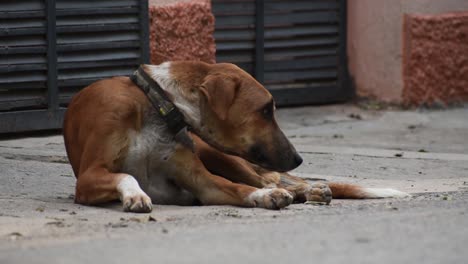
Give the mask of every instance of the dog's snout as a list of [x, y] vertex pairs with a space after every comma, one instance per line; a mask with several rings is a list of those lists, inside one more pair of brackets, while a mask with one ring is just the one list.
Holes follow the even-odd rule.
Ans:
[[297, 153], [295, 153], [294, 156], [295, 167], [297, 167], [301, 165], [303, 161], [302, 157]]
[[281, 168], [277, 169], [280, 171], [289, 171], [294, 169], [301, 165], [303, 161], [302, 157], [293, 149], [292, 150], [288, 156], [289, 157], [284, 157], [282, 160], [281, 164], [282, 164]]

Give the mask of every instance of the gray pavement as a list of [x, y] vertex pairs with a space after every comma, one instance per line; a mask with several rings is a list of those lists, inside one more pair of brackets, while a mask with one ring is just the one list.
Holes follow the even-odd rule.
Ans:
[[468, 115], [468, 108], [428, 111], [377, 111], [363, 110], [351, 105], [330, 106], [280, 109], [278, 115], [282, 127], [304, 157], [304, 164], [294, 172], [303, 177], [323, 177], [330, 180], [356, 183], [372, 187], [392, 187], [411, 193], [412, 198], [371, 200], [335, 200], [328, 206], [296, 204], [280, 211], [222, 206], [186, 207], [157, 205], [150, 215], [123, 213], [118, 203], [95, 208], [73, 204], [74, 177], [66, 158], [61, 136], [32, 137], [15, 139], [0, 139], [0, 263], [186, 263], [344, 263], [466, 263], [468, 259]]

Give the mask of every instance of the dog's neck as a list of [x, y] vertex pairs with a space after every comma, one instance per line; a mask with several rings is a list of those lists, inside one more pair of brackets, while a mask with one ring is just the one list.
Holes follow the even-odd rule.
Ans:
[[180, 85], [177, 80], [172, 77], [170, 71], [170, 62], [166, 62], [159, 65], [146, 65], [145, 70], [151, 78], [157, 82], [160, 86], [168, 95], [173, 104], [175, 105], [184, 116], [185, 122], [194, 129], [198, 131], [201, 125], [201, 119], [199, 99], [198, 96], [193, 95], [191, 96], [187, 96], [187, 91], [184, 91]]

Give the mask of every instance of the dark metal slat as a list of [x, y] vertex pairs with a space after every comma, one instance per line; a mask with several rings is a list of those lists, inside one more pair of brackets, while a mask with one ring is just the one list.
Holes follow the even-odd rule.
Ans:
[[29, 64], [46, 63], [47, 61], [45, 54], [6, 54], [8, 55], [3, 55], [0, 61], [0, 65], [10, 65]]
[[213, 2], [212, 3], [212, 12], [220, 16], [226, 15], [241, 14], [249, 14], [253, 15], [255, 11], [255, 4], [253, 1], [249, 2], [229, 2], [225, 1], [221, 3]]
[[338, 77], [339, 81], [338, 85], [341, 89], [344, 97], [347, 99], [351, 99], [353, 96], [353, 91], [350, 87], [350, 80], [348, 68], [347, 51], [347, 27], [346, 23], [347, 19], [347, 0], [339, 0], [340, 8], [339, 12], [341, 20], [339, 24], [340, 36], [339, 46], [339, 50], [340, 58], [338, 68]]
[[52, 115], [58, 109], [59, 105], [58, 98], [57, 75], [57, 64], [56, 41], [56, 0], [48, 0], [46, 4], [47, 22], [47, 69], [47, 99], [48, 109]]
[[86, 68], [62, 71], [58, 78], [59, 83], [63, 83], [63, 81], [75, 79], [95, 79], [111, 77], [116, 76], [123, 76], [130, 75], [135, 69], [134, 65], [129, 67], [115, 67], [104, 69], [100, 69], [98, 72], [94, 69], [84, 69]]
[[46, 1], [42, 0], [20, 0], [22, 1], [14, 0], [3, 0], [1, 1], [0, 2], [0, 9], [4, 12], [11, 12], [29, 10], [43, 10], [45, 6]]
[[[59, 85], [61, 90], [66, 89], [69, 87], [84, 87], [89, 85], [92, 83], [105, 78], [110, 78], [115, 76], [117, 75], [107, 75], [109, 76], [104, 76], [97, 78], [88, 78], [72, 79], [59, 81]], [[127, 76], [131, 74], [133, 72], [130, 72], [130, 73], [122, 75], [121, 76]]]
[[335, 10], [339, 8], [339, 4], [335, 1], [323, 0], [320, 1], [315, 0], [311, 1], [265, 1], [265, 13], [269, 14], [272, 13], [276, 13], [296, 11], [306, 11], [329, 10]]
[[265, 60], [286, 60], [298, 57], [308, 57], [321, 56], [338, 55], [338, 47], [332, 47], [326, 46], [321, 48], [310, 48], [306, 47], [286, 49], [270, 50], [265, 50]]
[[122, 7], [115, 7], [93, 8], [83, 8], [65, 9], [61, 9], [56, 11], [57, 17], [70, 16], [70, 15], [74, 16], [89, 15], [98, 15], [96, 14], [103, 15], [126, 14], [135, 14], [139, 12], [139, 8], [137, 7], [132, 7], [124, 6]]
[[297, 81], [313, 80], [328, 79], [337, 79], [337, 72], [336, 68], [334, 69], [321, 69], [301, 71], [297, 70], [293, 71], [283, 71], [265, 72], [265, 79], [267, 83], [293, 83]]
[[57, 42], [59, 45], [66, 44], [89, 44], [101, 42], [108, 42], [131, 41], [140, 41], [140, 36], [139, 32], [135, 31], [113, 31], [111, 32], [87, 32], [78, 34], [72, 33], [63, 32], [57, 36]]
[[79, 9], [92, 7], [97, 8], [104, 8], [108, 7], [110, 8], [115, 7], [119, 7], [138, 6], [140, 1], [138, 0], [98, 0], [100, 1], [92, 0], [58, 0], [56, 6], [57, 10], [64, 9]]
[[21, 65], [0, 65], [0, 73], [8, 73], [22, 71], [37, 71], [46, 70], [47, 68], [45, 64], [23, 64]]
[[[16, 93], [23, 93], [21, 92], [25, 90], [38, 89], [46, 89], [46, 81], [30, 82], [29, 82], [22, 80], [22, 82], [2, 83], [1, 86], [1, 91], [11, 90], [15, 90]], [[5, 93], [0, 96], [0, 100], [5, 100]]]
[[139, 25], [140, 27], [140, 53], [141, 51], [140, 58], [140, 64], [145, 64], [150, 63], [150, 58], [149, 45], [150, 47], [149, 38], [149, 5], [148, 1], [140, 1], [139, 9], [140, 9], [139, 17], [140, 21]]
[[26, 17], [28, 18], [18, 19], [9, 19], [1, 20], [0, 24], [1, 28], [8, 31], [12, 31], [25, 28], [44, 28], [46, 25], [46, 21], [40, 17]]
[[254, 51], [248, 52], [243, 51], [245, 52], [226, 52], [222, 54], [217, 55], [217, 62], [221, 62], [238, 63], [253, 62], [254, 60]]
[[137, 24], [112, 24], [110, 25], [95, 25], [91, 26], [87, 25], [73, 26], [67, 26], [57, 27], [56, 31], [58, 32], [56, 33], [68, 33], [89, 32], [114, 31], [139, 30], [139, 25]]
[[339, 30], [338, 25], [320, 25], [315, 25], [299, 26], [279, 28], [265, 28], [265, 39], [282, 38], [288, 38], [297, 37], [310, 36], [328, 34], [338, 34]]
[[69, 62], [82, 62], [86, 61], [109, 60], [134, 59], [139, 59], [141, 54], [139, 49], [124, 49], [122, 50], [117, 49], [113, 50], [88, 50], [76, 52], [58, 53], [58, 63]]
[[[86, 19], [85, 19], [87, 27], [92, 27], [104, 25], [110, 25], [117, 24], [119, 25], [136, 24], [139, 22], [138, 16], [130, 14], [117, 14], [107, 15], [98, 14], [94, 15], [86, 15]], [[56, 26], [59, 27], [68, 27], [79, 26], [83, 25], [83, 16], [81, 15], [66, 16], [58, 18]]]
[[15, 74], [8, 73], [4, 73], [0, 75], [0, 84], [14, 83], [29, 82], [38, 82], [42, 81], [43, 82], [47, 81], [47, 76], [45, 72], [39, 71], [23, 71], [19, 72], [15, 72]]
[[[46, 15], [45, 14], [44, 10], [33, 10], [15, 11], [9, 12], [2, 10], [0, 12], [0, 17], [3, 19], [11, 19], [26, 18], [30, 18], [43, 17]], [[0, 4], [0, 8], [2, 7]]]
[[217, 45], [219, 42], [226, 41], [248, 40], [254, 40], [255, 38], [255, 31], [251, 29], [242, 29], [238, 30], [234, 29], [235, 30], [218, 30], [214, 32], [214, 37], [216, 40]]
[[7, 46], [3, 48], [0, 45], [0, 55], [19, 54], [43, 54], [46, 52], [47, 48], [44, 46], [36, 46], [16, 47], [11, 47]]
[[278, 14], [265, 15], [265, 25], [271, 26], [276, 25], [282, 25], [299, 24], [322, 23], [337, 23], [339, 19], [337, 11], [319, 11], [315, 12], [309, 12], [293, 13], [289, 15], [276, 15]]
[[216, 47], [217, 51], [221, 52], [227, 50], [245, 50], [254, 49], [256, 45], [255, 42], [251, 41], [236, 42], [230, 41], [232, 42], [218, 43], [217, 43]]
[[240, 16], [235, 16], [217, 17], [215, 21], [215, 28], [217, 29], [230, 28], [254, 28], [255, 26], [255, 16], [247, 15], [242, 15]]
[[258, 82], [263, 83], [264, 81], [264, 41], [264, 25], [265, 21], [264, 8], [264, 0], [256, 0], [255, 5], [255, 62], [254, 75]]
[[0, 49], [8, 49], [17, 47], [21, 48], [33, 46], [33, 47], [42, 46], [46, 46], [46, 41], [45, 36], [41, 35], [27, 35], [25, 36], [19, 36], [5, 37], [0, 39]]
[[124, 60], [113, 60], [101, 61], [103, 60], [95, 61], [74, 62], [66, 63], [59, 63], [58, 65], [58, 70], [71, 69], [93, 68], [107, 67], [116, 66], [134, 66], [139, 64], [139, 60], [135, 58], [136, 59]]
[[37, 27], [39, 28], [22, 28], [11, 30], [6, 28], [0, 29], [0, 37], [12, 36], [31, 35], [39, 35], [44, 34], [46, 33], [46, 29], [42, 27]]
[[339, 41], [338, 36], [324, 36], [320, 37], [308, 38], [284, 39], [274, 40], [269, 40], [265, 42], [265, 49], [272, 48], [285, 48], [308, 47], [314, 46], [333, 45], [338, 45]]
[[127, 48], [138, 48], [140, 44], [138, 41], [120, 41], [118, 42], [111, 42], [91, 43], [69, 44], [61, 44], [57, 45], [57, 51], [60, 52], [71, 51], [92, 50], [106, 49]]
[[265, 61], [265, 71], [279, 71], [296, 70], [311, 69], [327, 67], [338, 67], [338, 56], [325, 56], [327, 57], [310, 58], [306, 58], [290, 60], [272, 61]]

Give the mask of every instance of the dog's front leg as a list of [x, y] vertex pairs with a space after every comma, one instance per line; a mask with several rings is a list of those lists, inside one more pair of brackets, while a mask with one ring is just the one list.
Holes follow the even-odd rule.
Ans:
[[103, 166], [96, 166], [88, 169], [78, 177], [76, 188], [75, 202], [82, 204], [94, 205], [109, 202], [120, 198], [122, 202], [124, 210], [128, 212], [146, 213], [152, 211], [152, 205], [150, 197], [142, 190], [134, 177], [128, 174], [122, 173], [113, 173]]
[[260, 207], [270, 209], [280, 209], [292, 203], [293, 197], [287, 190], [279, 188], [263, 189], [259, 189], [247, 185], [234, 183], [222, 177], [213, 174], [208, 171], [194, 152], [178, 144], [173, 154], [168, 160], [167, 164], [174, 179], [177, 184], [193, 193], [204, 205], [231, 205], [247, 207]]
[[259, 188], [272, 187], [276, 187], [280, 180], [280, 177], [278, 173], [273, 173], [261, 175], [254, 170], [253, 165], [242, 158], [226, 154], [216, 149], [209, 145], [196, 135], [192, 134], [192, 137], [195, 143], [196, 148], [195, 149], [197, 155], [207, 169], [211, 172], [236, 183], [242, 183]]

